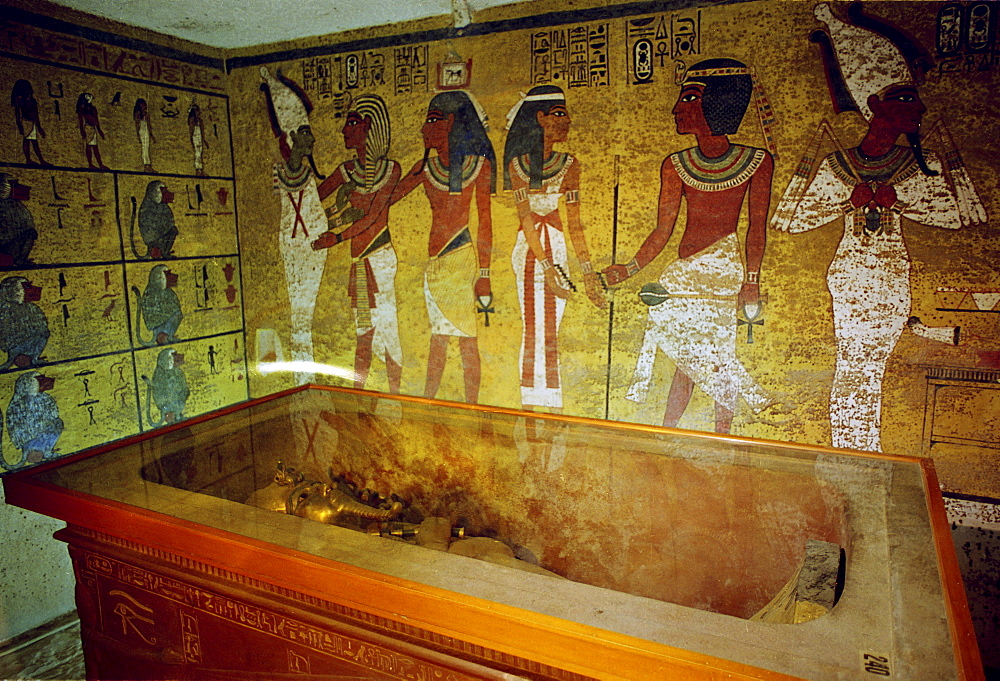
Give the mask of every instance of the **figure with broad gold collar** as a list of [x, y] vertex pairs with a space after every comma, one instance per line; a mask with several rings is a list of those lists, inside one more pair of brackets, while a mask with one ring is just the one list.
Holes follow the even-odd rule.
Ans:
[[[465, 395], [467, 403], [478, 403], [481, 374], [481, 364], [479, 352], [477, 310], [489, 310], [492, 299], [490, 268], [492, 249], [491, 199], [495, 191], [495, 154], [484, 124], [484, 117], [475, 101], [463, 90], [439, 92], [431, 101], [421, 130], [425, 148], [425, 155], [398, 184], [390, 202], [395, 203], [419, 186], [423, 187], [430, 203], [432, 214], [424, 282], [424, 294], [431, 327], [431, 336], [424, 396], [435, 397], [444, 373], [449, 338], [457, 337], [463, 366]], [[470, 212], [475, 209], [479, 222], [474, 238], [469, 223]]]
[[[736, 133], [753, 96], [769, 143], [771, 138], [766, 101], [748, 66], [734, 59], [722, 58], [698, 62], [687, 71], [673, 112], [678, 134], [694, 134], [698, 145], [667, 156], [661, 167], [657, 224], [629, 263], [611, 265], [602, 272], [609, 286], [617, 285], [641, 272], [663, 249], [675, 230], [682, 201], [686, 202], [687, 216], [676, 260], [667, 265], [655, 285], [644, 287], [640, 297], [649, 307], [647, 325], [632, 384], [626, 398], [644, 403], [651, 379], [658, 348], [676, 364], [662, 425], [676, 427], [697, 385], [714, 400], [715, 432], [728, 433], [740, 397], [757, 413], [769, 403], [769, 397], [736, 356], [738, 311], [756, 318], [761, 302], [759, 274], [764, 253], [774, 157], [768, 150], [731, 143], [727, 135]], [[749, 225], [743, 245], [736, 230], [744, 203], [748, 205]], [[758, 309], [751, 316], [745, 310]]]
[[568, 297], [576, 289], [569, 277], [567, 241], [559, 211], [560, 199], [564, 199], [569, 240], [581, 264], [582, 278], [588, 298], [598, 307], [607, 307], [599, 279], [592, 267], [580, 216], [580, 163], [569, 153], [555, 151], [554, 145], [566, 141], [571, 120], [562, 88], [544, 84], [531, 89], [508, 114], [508, 131], [504, 157], [504, 188], [513, 191], [520, 226], [511, 259], [515, 274], [523, 323], [520, 353], [521, 404], [526, 410], [541, 407], [560, 413], [563, 405], [559, 364], [558, 333]]
[[402, 352], [398, 327], [395, 284], [397, 258], [389, 229], [389, 200], [400, 178], [401, 170], [398, 162], [388, 159], [391, 137], [390, 120], [385, 102], [378, 95], [366, 94], [354, 99], [346, 116], [343, 131], [345, 146], [355, 151], [356, 158], [343, 163], [318, 188], [320, 200], [336, 195], [336, 202], [326, 209], [331, 229], [312, 241], [313, 250], [328, 248], [346, 241], [350, 242], [352, 260], [348, 286], [357, 340], [355, 355], [355, 388], [364, 389], [374, 355], [384, 358], [390, 393], [399, 393], [402, 370]]

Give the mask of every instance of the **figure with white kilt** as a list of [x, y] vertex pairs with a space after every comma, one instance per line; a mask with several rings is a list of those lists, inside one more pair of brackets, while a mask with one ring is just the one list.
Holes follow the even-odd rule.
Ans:
[[[608, 285], [614, 286], [639, 273], [663, 250], [675, 230], [682, 202], [686, 203], [686, 220], [676, 260], [668, 264], [655, 283], [645, 285], [639, 297], [650, 306], [643, 343], [627, 398], [640, 403], [646, 400], [658, 349], [676, 365], [662, 424], [669, 427], [677, 426], [697, 386], [714, 401], [716, 432], [729, 433], [740, 398], [756, 413], [770, 403], [770, 397], [745, 368], [736, 352], [738, 314], [757, 321], [761, 311], [760, 270], [763, 257], [773, 169], [773, 117], [763, 91], [746, 64], [733, 59], [721, 58], [698, 62], [688, 70], [672, 111], [678, 134], [694, 134], [698, 145], [667, 156], [661, 167], [657, 223], [629, 263], [612, 265], [602, 271]], [[736, 133], [753, 97], [770, 151], [729, 142], [728, 135]], [[745, 243], [741, 244], [737, 229], [745, 203], [749, 217]]]

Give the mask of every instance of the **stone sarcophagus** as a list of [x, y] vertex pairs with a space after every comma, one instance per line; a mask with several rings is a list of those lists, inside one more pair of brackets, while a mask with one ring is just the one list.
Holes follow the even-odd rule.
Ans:
[[702, 678], [715, 679], [976, 679], [982, 674], [933, 467], [919, 458], [860, 456], [837, 450], [388, 396], [353, 390], [307, 388], [265, 398], [4, 479], [8, 502], [67, 521], [58, 537], [70, 544], [89, 676], [96, 679], [464, 679]]

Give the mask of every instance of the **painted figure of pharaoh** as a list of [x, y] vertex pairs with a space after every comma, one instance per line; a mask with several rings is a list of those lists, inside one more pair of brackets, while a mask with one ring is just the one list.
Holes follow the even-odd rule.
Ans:
[[[425, 270], [424, 291], [431, 328], [431, 337], [424, 395], [430, 398], [436, 395], [443, 375], [449, 338], [457, 336], [463, 365], [465, 397], [468, 403], [478, 402], [481, 373], [478, 343], [477, 301], [488, 308], [491, 297], [490, 267], [492, 247], [491, 198], [495, 190], [495, 155], [478, 106], [463, 90], [438, 93], [431, 101], [421, 130], [426, 154], [400, 182], [391, 200], [395, 202], [419, 186], [423, 186], [432, 210], [428, 250], [429, 261]], [[470, 212], [474, 204], [479, 222], [474, 239], [469, 223]]]
[[282, 160], [274, 165], [274, 190], [281, 200], [281, 218], [278, 241], [284, 267], [291, 312], [291, 360], [303, 367], [293, 373], [296, 385], [314, 380], [314, 373], [305, 369], [314, 362], [312, 333], [313, 313], [325, 265], [326, 253], [311, 248], [311, 241], [326, 230], [327, 223], [315, 179], [326, 179], [316, 171], [312, 155], [315, 139], [312, 132], [308, 115], [312, 107], [304, 92], [292, 81], [279, 72], [274, 77], [264, 66], [259, 70], [264, 81], [260, 88], [265, 92], [272, 129], [278, 141]]
[[319, 186], [319, 197], [324, 200], [336, 193], [336, 202], [326, 210], [330, 227], [341, 231], [327, 231], [312, 243], [312, 249], [323, 249], [346, 241], [350, 243], [352, 262], [348, 285], [357, 336], [354, 386], [364, 388], [369, 372], [373, 355], [384, 357], [390, 393], [399, 393], [402, 368], [402, 354], [398, 326], [395, 286], [397, 260], [388, 225], [389, 199], [401, 176], [400, 164], [388, 159], [391, 137], [390, 120], [385, 102], [377, 95], [367, 94], [356, 98], [351, 104], [343, 129], [345, 148], [356, 151], [356, 158], [345, 162]]
[[[837, 353], [829, 407], [833, 446], [880, 452], [882, 386], [886, 363], [906, 326], [919, 333], [957, 344], [957, 328], [929, 329], [911, 318], [910, 261], [901, 230], [901, 216], [925, 225], [950, 229], [985, 220], [985, 214], [956, 151], [950, 150], [946, 168], [935, 154], [923, 151], [920, 142], [921, 121], [926, 110], [915, 86], [929, 60], [897, 30], [861, 13], [859, 4], [851, 6], [851, 24], [835, 16], [826, 3], [815, 7], [816, 17], [827, 26], [811, 38], [822, 46], [836, 111], [858, 111], [868, 123], [867, 133], [858, 146], [827, 155], [813, 176], [809, 161], [817, 158], [819, 134], [787, 188], [772, 219], [773, 226], [796, 234], [842, 220], [843, 235], [827, 272], [827, 284], [831, 296]], [[897, 145], [900, 136], [906, 136], [910, 146]]]
[[[765, 150], [731, 143], [726, 135], [737, 133], [755, 88], [749, 67], [734, 59], [711, 59], [694, 64], [687, 73], [673, 111], [678, 133], [695, 135], [698, 145], [668, 156], [662, 164], [657, 223], [629, 264], [614, 264], [603, 271], [609, 286], [635, 276], [661, 252], [673, 233], [683, 198], [687, 206], [687, 219], [677, 258], [659, 276], [656, 299], [650, 302], [647, 325], [632, 384], [625, 397], [644, 403], [650, 384], [657, 347], [676, 365], [662, 424], [676, 427], [697, 385], [715, 401], [715, 431], [728, 433], [740, 396], [756, 413], [770, 401], [767, 395], [736, 356], [737, 310], [760, 305], [759, 275], [764, 249], [773, 167], [772, 154]], [[744, 202], [748, 205], [749, 225], [745, 245], [741, 245], [736, 229]]]
[[563, 405], [559, 365], [558, 332], [568, 298], [574, 286], [570, 283], [567, 244], [559, 211], [560, 198], [564, 199], [570, 242], [581, 264], [583, 282], [588, 298], [599, 307], [606, 307], [598, 275], [593, 271], [580, 217], [580, 164], [571, 154], [554, 151], [554, 144], [566, 142], [571, 121], [563, 91], [556, 86], [542, 85], [531, 89], [508, 114], [508, 130], [504, 155], [504, 189], [513, 190], [520, 226], [512, 256], [523, 324], [520, 358], [521, 407], [529, 410], [540, 406], [559, 413]]

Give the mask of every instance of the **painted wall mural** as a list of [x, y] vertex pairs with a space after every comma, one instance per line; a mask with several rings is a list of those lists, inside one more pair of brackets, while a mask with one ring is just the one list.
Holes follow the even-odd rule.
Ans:
[[14, 470], [246, 399], [248, 394], [243, 337], [242, 289], [228, 105], [222, 70], [147, 53], [123, 47], [4, 20], [0, 41], [0, 88], [11, 103], [0, 123], [0, 353], [0, 408], [4, 423], [0, 444], [0, 473]]
[[[364, 43], [306, 44], [275, 57], [263, 51], [229, 60], [236, 128], [270, 144], [238, 146], [236, 183], [260, 188], [274, 166], [305, 176], [309, 221], [286, 185], [282, 205], [267, 201], [262, 191], [241, 192], [241, 212], [256, 217], [241, 230], [252, 355], [259, 361], [250, 385], [254, 395], [308, 380], [449, 399], [878, 451], [935, 455], [947, 487], [972, 494], [999, 495], [1000, 403], [992, 387], [1000, 373], [998, 195], [995, 167], [999, 120], [985, 105], [997, 77], [996, 16], [990, 3], [740, 3], [666, 11], [633, 5], [535, 16], [500, 8], [468, 36], [449, 29], [412, 36], [374, 29]], [[311, 361], [312, 375], [273, 372], [277, 359]], [[279, 121], [299, 109], [298, 131]], [[294, 141], [305, 124], [308, 140]]]

